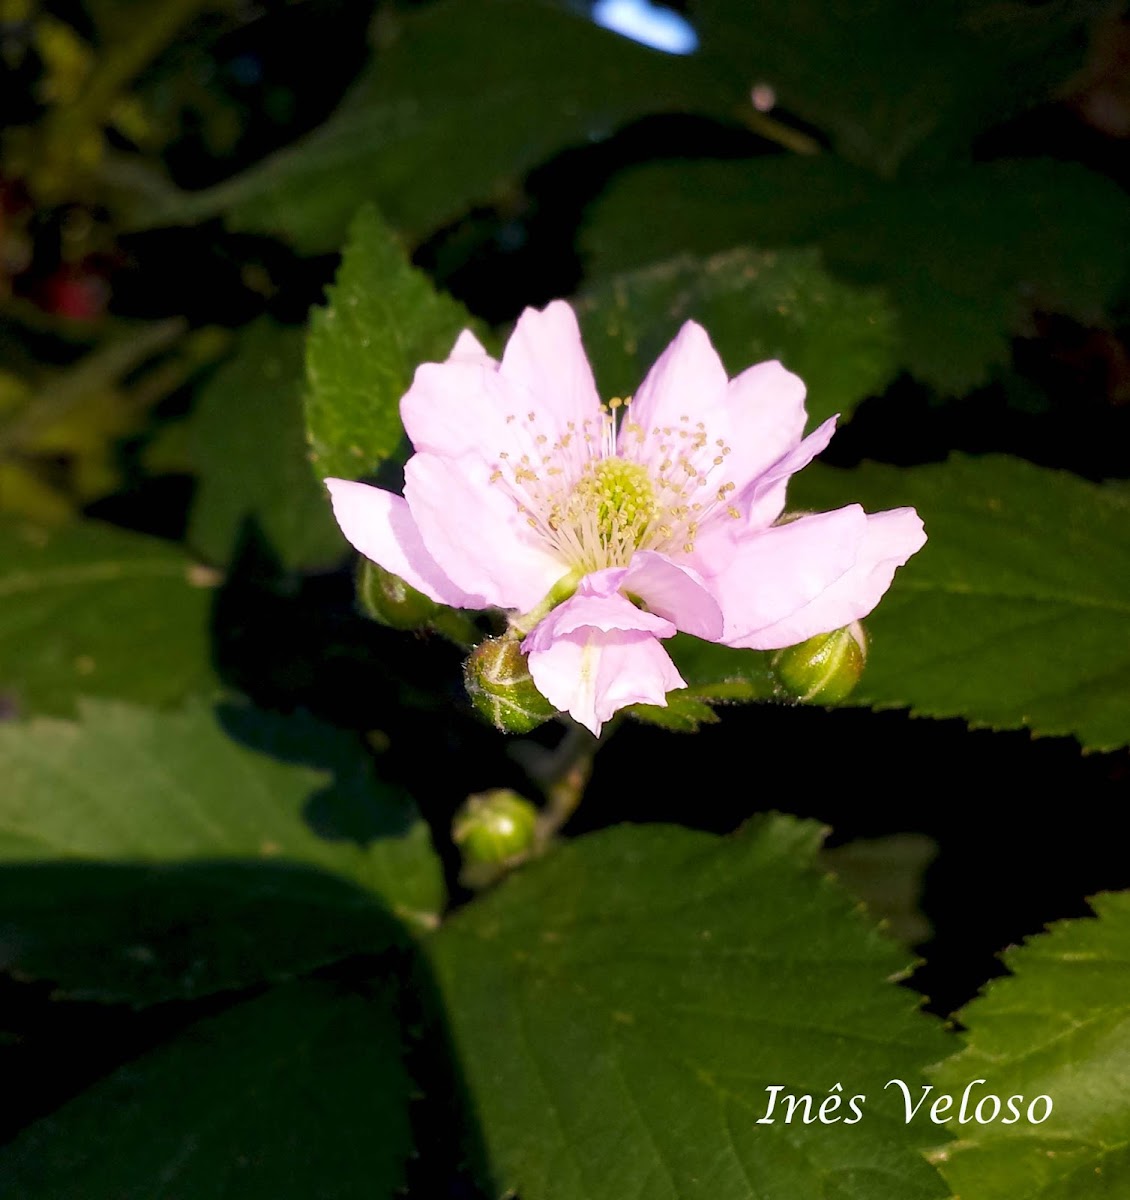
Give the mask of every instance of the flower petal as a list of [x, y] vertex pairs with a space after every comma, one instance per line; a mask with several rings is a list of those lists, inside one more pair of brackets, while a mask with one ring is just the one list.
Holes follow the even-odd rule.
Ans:
[[332, 478], [324, 480], [331, 496], [334, 513], [344, 536], [362, 555], [403, 579], [413, 587], [436, 602], [462, 608], [481, 608], [486, 606], [482, 596], [466, 591], [450, 580], [427, 551], [405, 500], [395, 494], [358, 482]]
[[[643, 633], [661, 638], [673, 636], [677, 627], [667, 619], [636, 607], [622, 594], [587, 587], [583, 579], [575, 594], [550, 612], [531, 632], [521, 646], [525, 653], [546, 649], [556, 639], [587, 629], [600, 632], [619, 631]], [[599, 576], [613, 576], [625, 574], [621, 568], [595, 573]]]
[[724, 569], [709, 581], [719, 596], [727, 622], [722, 640], [726, 645], [763, 649], [781, 648], [846, 625], [870, 612], [890, 585], [895, 570], [925, 543], [922, 525], [914, 509], [900, 509], [869, 516], [857, 505], [804, 518], [733, 541], [733, 555]]
[[491, 482], [491, 469], [473, 453], [456, 458], [416, 453], [405, 466], [405, 497], [423, 542], [443, 573], [465, 591], [484, 597], [489, 605], [526, 611], [535, 606], [568, 569], [531, 531], [510, 494]]
[[864, 617], [874, 609], [891, 584], [895, 571], [925, 544], [926, 538], [921, 519], [913, 508], [902, 508], [869, 515], [865, 532], [853, 566], [807, 605], [771, 627], [757, 631], [755, 645], [766, 650], [793, 645], [817, 634], [840, 628]]
[[770, 465], [734, 502], [746, 515], [745, 526], [752, 530], [768, 528], [781, 514], [784, 508], [787, 484], [791, 476], [805, 467], [826, 448], [835, 432], [837, 415], [828, 419], [796, 446]]
[[806, 420], [804, 382], [778, 361], [770, 360], [748, 368], [729, 383], [725, 412], [728, 426], [726, 437], [731, 450], [724, 465], [726, 477], [734, 482], [739, 493], [792, 451], [801, 441]]
[[457, 361], [474, 361], [496, 367], [498, 362], [492, 357], [488, 353], [474, 333], [469, 329], [465, 329], [459, 335], [448, 357], [448, 362]]
[[705, 330], [694, 321], [687, 321], [650, 369], [637, 391], [629, 411], [631, 421], [637, 423], [649, 438], [653, 429], [669, 427], [675, 430], [722, 409], [729, 384], [725, 369]]
[[607, 631], [586, 627], [553, 640], [543, 649], [529, 652], [529, 670], [536, 686], [556, 708], [567, 712], [595, 735], [599, 735], [602, 725], [619, 709], [633, 703], [645, 703], [666, 706], [666, 692], [686, 686], [670, 658], [654, 636], [643, 631], [614, 629]]
[[507, 343], [499, 372], [509, 382], [524, 392], [528, 400], [551, 421], [557, 434], [565, 433], [570, 421], [580, 428], [585, 420], [597, 420], [600, 410], [599, 397], [574, 312], [564, 300], [551, 302], [544, 310], [528, 308], [521, 314]]
[[641, 599], [651, 612], [668, 619], [680, 630], [707, 640], [717, 640], [722, 634], [724, 623], [720, 606], [701, 576], [692, 569], [675, 563], [660, 553], [641, 550], [634, 555], [618, 586]]

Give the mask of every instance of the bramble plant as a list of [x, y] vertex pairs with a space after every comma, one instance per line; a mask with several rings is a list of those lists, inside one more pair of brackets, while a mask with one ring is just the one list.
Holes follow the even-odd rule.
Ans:
[[[1123, 802], [1130, 744], [1130, 405], [1126, 404], [1130, 208], [1119, 150], [1130, 107], [1112, 70], [1128, 40], [1126, 17], [1077, 5], [871, 4], [846, 19], [828, 0], [612, 6], [497, 0], [247, 6], [190, 0], [0, 3], [5, 123], [0, 145], [0, 1047], [14, 1102], [0, 1153], [0, 1196], [17, 1200], [391, 1200], [395, 1197], [543, 1200], [1110, 1200], [1130, 1193], [1130, 811]], [[627, 9], [682, 31], [664, 54], [613, 32]]]

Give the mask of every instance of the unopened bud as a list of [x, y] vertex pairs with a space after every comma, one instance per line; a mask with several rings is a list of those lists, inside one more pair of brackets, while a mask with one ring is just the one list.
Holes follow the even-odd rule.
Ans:
[[357, 581], [357, 593], [360, 604], [369, 617], [383, 625], [400, 630], [415, 630], [429, 625], [444, 608], [403, 580], [370, 560], [362, 559]]
[[466, 867], [499, 865], [524, 855], [534, 846], [538, 813], [534, 805], [515, 791], [504, 789], [495, 789], [469, 796], [455, 815], [452, 826], [453, 841], [460, 847]]
[[779, 682], [788, 694], [802, 701], [824, 704], [835, 704], [845, 699], [854, 689], [862, 673], [867, 653], [866, 638], [859, 622], [812, 638], [776, 653], [771, 666]]
[[463, 668], [466, 690], [476, 709], [499, 730], [509, 733], [527, 733], [556, 714], [556, 710], [537, 689], [529, 672], [526, 656], [521, 651], [517, 640], [506, 636], [483, 641], [467, 659]]

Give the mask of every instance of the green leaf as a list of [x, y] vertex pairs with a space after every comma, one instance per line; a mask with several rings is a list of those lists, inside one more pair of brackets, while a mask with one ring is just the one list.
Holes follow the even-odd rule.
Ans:
[[[16, 866], [11, 897], [22, 895], [28, 906], [5, 905], [5, 964], [58, 979], [76, 990], [143, 1001], [230, 986], [301, 969], [339, 953], [381, 949], [388, 943], [393, 924], [382, 917], [386, 911], [417, 927], [433, 925], [443, 902], [442, 874], [426, 828], [407, 795], [374, 779], [368, 758], [355, 738], [303, 717], [278, 717], [235, 705], [212, 710], [200, 704], [163, 714], [118, 704], [83, 702], [79, 724], [48, 720], [0, 726], [0, 860]], [[82, 930], [107, 931], [96, 947], [116, 946], [101, 964], [74, 953]], [[37, 897], [29, 867], [35, 863], [50, 863], [60, 891]], [[258, 923], [265, 942], [243, 960], [239, 952], [249, 930], [229, 927], [244, 916]], [[62, 920], [76, 905], [86, 883], [91, 907], [73, 926]], [[306, 912], [292, 942], [282, 919], [302, 905]], [[178, 922], [199, 901], [198, 927], [186, 932]], [[145, 895], [147, 912], [135, 911], [135, 897]], [[181, 869], [125, 870], [146, 865]], [[324, 918], [321, 941], [315, 921]], [[206, 960], [197, 951], [212, 945]], [[98, 872], [90, 864], [113, 864]]]
[[858, 839], [820, 852], [820, 863], [852, 894], [863, 900], [873, 918], [882, 921], [891, 936], [904, 945], [913, 946], [926, 942], [931, 934], [931, 927], [920, 907], [926, 870], [938, 855], [938, 844], [924, 834], [900, 833], [873, 839]]
[[[1130, 937], [1130, 893], [1108, 893], [1091, 900], [1097, 918], [1062, 922], [1003, 956], [1013, 976], [995, 981], [961, 1013], [967, 1047], [939, 1066], [933, 1079], [939, 1091], [960, 1093], [972, 1080], [985, 1079], [986, 1085], [973, 1089], [973, 1106], [987, 1093], [1024, 1097], [1020, 1120], [1010, 1125], [950, 1122], [957, 1139], [936, 1156], [940, 1170], [964, 1200], [1112, 1200], [1124, 1194], [1130, 1174]], [[1055, 1104], [1049, 1120], [1033, 1124], [1027, 1120], [1028, 1104], [1043, 1094]], [[1034, 1114], [1040, 1117], [1045, 1106], [1039, 1103]]]
[[667, 693], [665, 706], [638, 703], [628, 706], [625, 711], [630, 716], [643, 723], [657, 726], [673, 732], [695, 733], [701, 725], [717, 723], [719, 719], [708, 703], [693, 696], [687, 688]]
[[6, 901], [0, 919], [0, 967], [24, 978], [48, 980], [71, 999], [141, 1005], [196, 997], [291, 977], [360, 954], [370, 954], [405, 940], [403, 929], [370, 892], [324, 870], [293, 862], [213, 861], [140, 864], [64, 860], [0, 865], [0, 884]]
[[504, 192], [528, 170], [565, 148], [604, 138], [637, 116], [694, 107], [722, 108], [733, 90], [723, 90], [703, 64], [646, 49], [555, 6], [523, 0], [450, 0], [385, 21], [385, 44], [334, 115], [312, 134], [227, 182], [200, 193], [175, 195], [134, 215], [139, 227], [183, 223], [222, 214], [230, 228], [284, 236], [308, 254], [336, 249], [355, 210], [366, 201], [376, 201], [395, 227], [417, 238]]
[[328, 567], [342, 558], [345, 546], [330, 511], [324, 489], [312, 478], [305, 441], [302, 403], [304, 364], [302, 330], [280, 328], [263, 321], [242, 333], [235, 357], [225, 364], [204, 389], [192, 418], [190, 437], [191, 452], [199, 479], [189, 525], [189, 543], [211, 562], [227, 566], [234, 555], [245, 521], [253, 520], [284, 566], [293, 569]]
[[404, 1164], [411, 1150], [407, 1079], [390, 998], [379, 993], [365, 996], [311, 982], [279, 989], [192, 1026], [170, 1043], [126, 1065], [26, 1131], [0, 1154], [0, 1193], [25, 1200], [149, 1200], [156, 1195], [192, 1200], [239, 1196], [243, 1200], [390, 1200], [404, 1184]]
[[777, 358], [806, 381], [810, 421], [815, 424], [838, 412], [846, 417], [860, 400], [883, 389], [895, 372], [893, 318], [879, 295], [840, 284], [826, 274], [815, 251], [761, 251], [738, 249], [701, 260], [684, 257], [609, 279], [583, 296], [578, 306], [587, 347], [605, 395], [631, 396], [646, 371], [688, 318], [704, 325], [732, 377], [756, 362]]
[[924, 520], [929, 543], [897, 574], [892, 588], [866, 623], [870, 637], [868, 665], [850, 703], [881, 707], [908, 706], [917, 714], [939, 717], [962, 716], [975, 726], [1027, 728], [1040, 735], [1075, 735], [1086, 749], [1105, 750], [1130, 744], [1130, 552], [1125, 533], [1130, 514], [1130, 496], [1122, 489], [1105, 487], [1014, 459], [992, 456], [981, 459], [953, 457], [947, 463], [905, 470], [872, 465], [847, 472], [813, 466], [795, 477], [789, 502], [804, 508], [828, 509], [857, 501], [870, 511], [912, 504]]
[[870, 0], [846, 12], [830, 0], [796, 0], [785, 7], [762, 0], [699, 0], [694, 9], [695, 26], [701, 37], [701, 54], [720, 72], [732, 72], [735, 83], [763, 82], [772, 86], [780, 106], [828, 134], [841, 155], [888, 177], [910, 158], [967, 157], [973, 137], [1029, 104], [1045, 100], [1082, 61], [1080, 30], [1088, 16], [1085, 5], [1052, 2], [1031, 13], [1025, 5], [981, 5], [954, 0], [919, 7], [896, 0]]
[[819, 245], [829, 270], [848, 283], [883, 286], [897, 317], [897, 361], [940, 390], [960, 393], [984, 382], [992, 366], [1008, 361], [1011, 339], [1035, 306], [1094, 322], [1127, 280], [1130, 200], [1108, 180], [1073, 164], [1037, 160], [995, 163], [941, 174], [920, 183], [883, 183], [828, 156], [649, 165], [624, 174], [594, 209], [583, 241], [591, 268], [603, 276], [687, 252], [707, 254], [746, 243], [768, 246]]
[[474, 324], [460, 303], [435, 291], [425, 275], [410, 265], [398, 241], [372, 208], [366, 208], [354, 220], [335, 285], [330, 290], [328, 307], [313, 312], [307, 347], [308, 388], [306, 418], [315, 469], [319, 475], [352, 478], [371, 473], [397, 450], [403, 436], [398, 404], [420, 362], [445, 360], [461, 330]]
[[194, 565], [175, 545], [94, 522], [83, 522], [47, 532], [11, 522], [0, 524], [0, 689], [14, 695], [23, 711], [68, 714], [74, 711], [75, 697], [81, 693], [160, 705], [174, 703], [190, 693], [212, 690], [217, 684], [210, 663], [211, 573]]
[[[770, 816], [727, 839], [661, 825], [619, 828], [571, 842], [522, 869], [443, 927], [429, 944], [455, 1047], [483, 1137], [495, 1197], [512, 1192], [540, 1200], [618, 1200], [626, 1194], [680, 1200], [768, 1197], [801, 1200], [820, 1195], [845, 1200], [914, 1200], [946, 1194], [938, 1178], [916, 1152], [922, 1132], [904, 1123], [882, 1085], [894, 1075], [912, 1082], [945, 1042], [939, 1030], [916, 1012], [913, 996], [889, 984], [905, 965], [900, 953], [866, 924], [833, 885], [810, 868], [821, 830], [810, 823]], [[864, 1120], [854, 1124], [759, 1123], [772, 1084], [822, 1101], [838, 1081], [846, 1097], [865, 1094]]]
[[679, 634], [665, 644], [691, 695], [714, 701], [750, 701], [780, 698], [781, 692], [770, 667], [771, 653], [754, 650], [734, 649], [684, 634]]

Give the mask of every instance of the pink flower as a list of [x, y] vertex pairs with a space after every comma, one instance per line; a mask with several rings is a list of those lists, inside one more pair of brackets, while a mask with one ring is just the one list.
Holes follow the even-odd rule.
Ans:
[[666, 705], [666, 692], [686, 686], [661, 642], [678, 630], [733, 647], [781, 649], [869, 614], [891, 583], [894, 572], [926, 541], [921, 522], [909, 507], [868, 515], [857, 505], [780, 523], [788, 478], [823, 450], [833, 434], [834, 418], [803, 439], [805, 385], [776, 361], [757, 364], [730, 381], [703, 328], [689, 321], [652, 367], [632, 401], [601, 405], [572, 308], [558, 300], [543, 310], [525, 310], [497, 363], [468, 331], [461, 335], [446, 363], [422, 364], [400, 406], [415, 453], [406, 465], [404, 496], [346, 480], [327, 479], [338, 523], [356, 549], [436, 601], [461, 608], [507, 608], [536, 686], [550, 702], [596, 733], [617, 709], [636, 702]]

